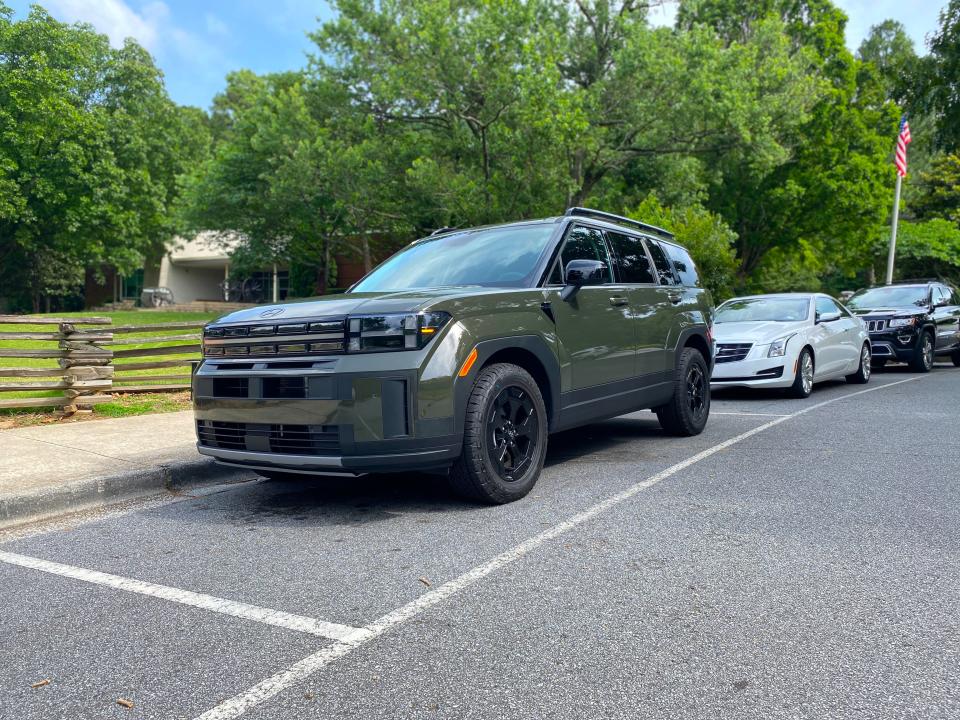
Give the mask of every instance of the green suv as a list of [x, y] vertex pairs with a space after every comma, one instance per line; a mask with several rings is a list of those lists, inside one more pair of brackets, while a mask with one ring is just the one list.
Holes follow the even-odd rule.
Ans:
[[562, 217], [462, 230], [444, 230], [415, 242], [385, 261], [345, 294], [236, 311], [205, 327], [202, 362], [194, 374], [193, 393], [199, 451], [222, 463], [253, 469], [265, 476], [425, 470], [445, 471], [459, 494], [491, 503], [509, 502], [528, 494], [541, 472], [550, 433], [642, 409], [654, 408], [663, 428], [673, 435], [701, 433], [709, 414], [713, 304], [688, 253], [666, 231], [625, 218], [582, 208], [572, 208]]

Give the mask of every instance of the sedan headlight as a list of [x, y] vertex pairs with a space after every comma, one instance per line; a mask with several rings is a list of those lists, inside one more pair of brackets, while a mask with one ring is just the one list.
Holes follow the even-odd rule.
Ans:
[[911, 317], [909, 318], [893, 318], [888, 321], [888, 326], [891, 328], [906, 327], [910, 327], [916, 324], [916, 317]]
[[773, 341], [770, 345], [767, 355], [767, 357], [781, 357], [785, 355], [787, 346], [789, 341], [795, 334], [795, 333]]
[[424, 347], [439, 331], [451, 316], [444, 312], [417, 313], [364, 315], [349, 316], [347, 322], [347, 353], [398, 351], [396, 350], [415, 350]]

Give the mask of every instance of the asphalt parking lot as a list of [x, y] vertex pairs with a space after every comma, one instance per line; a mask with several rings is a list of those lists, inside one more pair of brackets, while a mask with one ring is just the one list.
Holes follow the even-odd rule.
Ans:
[[925, 377], [895, 370], [878, 372], [867, 386], [821, 384], [807, 401], [735, 390], [716, 394], [707, 430], [698, 438], [666, 438], [651, 413], [641, 413], [554, 436], [543, 476], [531, 496], [510, 506], [477, 508], [452, 498], [441, 480], [427, 476], [383, 476], [302, 483], [243, 481], [0, 535], [0, 718], [251, 718], [958, 718], [960, 709], [960, 370], [941, 365]]

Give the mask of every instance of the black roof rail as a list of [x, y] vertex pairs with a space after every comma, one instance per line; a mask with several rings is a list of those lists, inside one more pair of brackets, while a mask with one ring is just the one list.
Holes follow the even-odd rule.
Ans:
[[891, 284], [914, 284], [937, 283], [942, 283], [943, 281], [938, 278], [914, 278], [912, 279], [903, 279], [895, 281]]
[[572, 216], [585, 217], [604, 220], [619, 224], [632, 226], [642, 230], [660, 235], [670, 239], [674, 238], [673, 233], [661, 228], [622, 216], [588, 208], [580, 207], [571, 207], [566, 210], [565, 216]]
[[457, 227], [447, 226], [436, 229], [430, 233], [430, 237], [441, 234], [454, 231], [458, 229]]

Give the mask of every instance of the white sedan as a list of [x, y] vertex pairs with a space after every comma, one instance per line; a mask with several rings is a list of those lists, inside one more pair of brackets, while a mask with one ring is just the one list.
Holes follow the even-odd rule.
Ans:
[[851, 383], [867, 383], [871, 372], [871, 348], [868, 333], [862, 321], [831, 297], [823, 294], [790, 293], [739, 297], [727, 301], [717, 308], [714, 322], [715, 362], [711, 383], [714, 388], [735, 386], [777, 388], [787, 388], [790, 395], [801, 398], [809, 396], [815, 382], [844, 377]]

